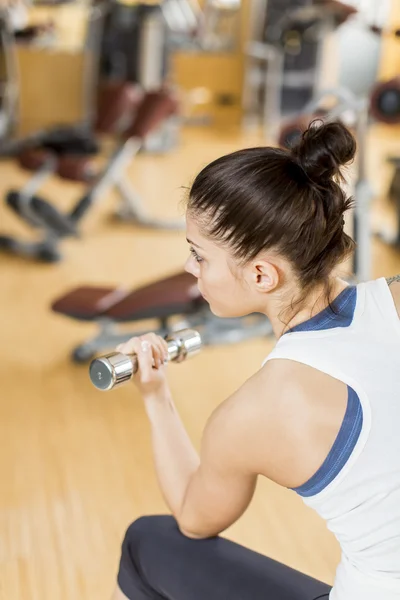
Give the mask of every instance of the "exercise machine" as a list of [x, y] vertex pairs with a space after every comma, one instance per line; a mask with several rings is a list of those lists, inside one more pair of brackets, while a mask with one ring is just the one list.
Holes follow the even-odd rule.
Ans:
[[[130, 116], [135, 107], [133, 119], [120, 135], [114, 151], [101, 172], [96, 174], [92, 160], [98, 149], [96, 141], [78, 132], [71, 136], [70, 130], [57, 130], [48, 136], [39, 147], [26, 148], [19, 157], [20, 164], [23, 168], [35, 171], [35, 175], [21, 191], [10, 191], [6, 198], [7, 205], [18, 216], [41, 234], [39, 241], [29, 242], [5, 235], [0, 236], [0, 249], [14, 254], [47, 262], [57, 262], [61, 257], [58, 247], [61, 240], [67, 237], [78, 237], [78, 224], [91, 207], [107, 192], [112, 188], [116, 190], [122, 202], [119, 213], [122, 218], [129, 219], [139, 226], [160, 228], [183, 229], [184, 221], [172, 222], [158, 220], [147, 215], [143, 209], [140, 196], [132, 189], [123, 172], [139, 151], [147, 135], [167, 119], [176, 113], [178, 105], [174, 95], [167, 90], [138, 94], [137, 87], [130, 85], [106, 87], [105, 93], [104, 112], [99, 111], [98, 132], [112, 133], [121, 121]], [[87, 190], [68, 213], [64, 214], [53, 204], [38, 196], [37, 192], [47, 178], [55, 174], [64, 179], [88, 183]]]
[[314, 99], [318, 93], [324, 43], [326, 37], [353, 16], [357, 10], [340, 2], [332, 1], [323, 1], [313, 4], [306, 0], [274, 0], [267, 3], [263, 0], [254, 1], [251, 22], [252, 34], [245, 53], [245, 71], [243, 97], [243, 108], [246, 121], [250, 123], [256, 119], [260, 120], [265, 131], [266, 139], [276, 139], [282, 118], [292, 117], [302, 111], [306, 105]]
[[[370, 99], [370, 108], [371, 114], [376, 121], [388, 125], [396, 125], [400, 124], [400, 75], [389, 80], [377, 83], [373, 88]], [[393, 167], [393, 173], [388, 192], [389, 199], [394, 203], [397, 219], [394, 231], [390, 232], [383, 230], [376, 232], [379, 237], [386, 243], [400, 249], [400, 157], [393, 156], [388, 158]]]

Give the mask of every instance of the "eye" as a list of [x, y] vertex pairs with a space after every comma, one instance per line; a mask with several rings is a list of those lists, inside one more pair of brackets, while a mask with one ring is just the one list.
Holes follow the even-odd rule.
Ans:
[[191, 248], [189, 249], [195, 260], [199, 263], [203, 261], [203, 260], [197, 253], [194, 249], [193, 247], [189, 247]]

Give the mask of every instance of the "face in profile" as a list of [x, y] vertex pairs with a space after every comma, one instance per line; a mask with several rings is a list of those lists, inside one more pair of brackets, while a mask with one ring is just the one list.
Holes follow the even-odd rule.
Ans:
[[185, 265], [185, 270], [197, 278], [199, 290], [210, 306], [211, 311], [217, 316], [228, 318], [243, 316], [256, 312], [254, 292], [249, 284], [246, 270], [239, 266], [228, 250], [203, 236], [196, 222], [188, 212], [186, 218], [186, 237], [190, 246], [190, 254]]

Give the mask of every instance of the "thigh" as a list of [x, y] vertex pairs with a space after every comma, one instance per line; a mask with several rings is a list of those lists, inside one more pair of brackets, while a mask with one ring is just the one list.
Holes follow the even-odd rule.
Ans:
[[[141, 517], [128, 528], [123, 544], [119, 577], [118, 581], [123, 592], [132, 600], [144, 598], [179, 600], [305, 600], [327, 599], [331, 588], [327, 585], [271, 559], [221, 537], [198, 540], [188, 538], [180, 533], [175, 520], [169, 516]], [[139, 575], [141, 584], [136, 581]]]

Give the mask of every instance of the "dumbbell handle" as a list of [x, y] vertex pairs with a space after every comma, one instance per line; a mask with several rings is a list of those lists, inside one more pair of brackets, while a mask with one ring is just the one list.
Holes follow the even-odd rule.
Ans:
[[[114, 352], [95, 359], [91, 363], [89, 369], [90, 378], [94, 386], [101, 391], [107, 391], [113, 389], [130, 380], [138, 369], [138, 361], [136, 353], [130, 355]], [[168, 347], [168, 361], [181, 362], [190, 356], [193, 356], [199, 352], [201, 348], [201, 339], [200, 335], [197, 331], [189, 329], [185, 329], [173, 333], [165, 337]]]

